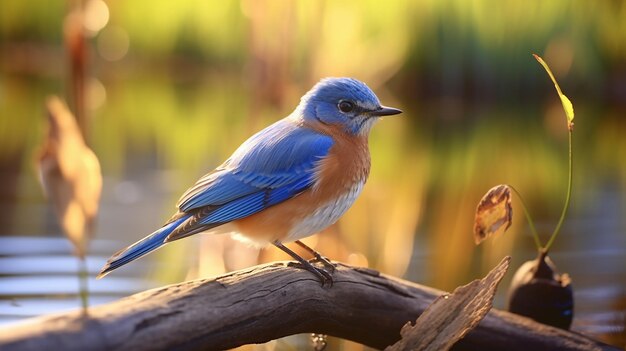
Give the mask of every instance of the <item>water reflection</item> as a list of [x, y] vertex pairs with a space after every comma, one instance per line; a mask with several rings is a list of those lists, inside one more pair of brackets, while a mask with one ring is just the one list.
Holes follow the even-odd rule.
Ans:
[[[79, 288], [76, 274], [78, 269], [77, 258], [71, 254], [72, 246], [65, 238], [39, 237], [0, 237], [0, 324], [13, 322], [24, 318], [75, 309], [80, 306]], [[92, 255], [87, 256], [87, 264], [89, 276], [89, 301], [91, 306], [111, 302], [125, 296], [156, 286], [155, 282], [150, 282], [140, 275], [146, 268], [141, 265], [136, 267], [133, 275], [127, 276], [123, 275], [104, 280], [96, 280], [95, 276], [104, 263], [109, 252], [120, 243], [109, 241], [95, 240], [91, 246]]]

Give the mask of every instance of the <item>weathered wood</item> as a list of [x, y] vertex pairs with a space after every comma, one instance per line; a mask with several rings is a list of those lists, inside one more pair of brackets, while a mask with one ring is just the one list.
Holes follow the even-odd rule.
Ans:
[[[372, 270], [340, 265], [334, 274], [334, 284], [331, 288], [321, 287], [318, 279], [306, 271], [278, 262], [231, 273], [215, 279], [196, 280], [145, 291], [106, 305], [90, 308], [88, 318], [83, 319], [79, 311], [36, 318], [0, 330], [0, 349], [8, 351], [37, 350], [202, 350], [225, 349], [244, 344], [264, 342], [284, 336], [304, 332], [318, 332], [345, 338], [378, 348], [392, 344], [400, 338], [399, 329], [408, 321], [414, 321], [440, 292], [436, 290], [384, 275]], [[454, 347], [461, 350], [618, 350], [581, 335], [538, 324], [528, 319], [500, 311], [492, 311], [480, 324]]]
[[423, 351], [447, 351], [479, 324], [492, 308], [495, 295], [499, 284], [509, 268], [511, 257], [507, 256], [483, 278], [475, 280], [463, 286], [457, 287], [452, 293], [438, 296], [419, 317], [414, 324], [407, 322], [400, 331], [401, 340], [386, 348], [385, 351], [402, 351], [406, 350]]

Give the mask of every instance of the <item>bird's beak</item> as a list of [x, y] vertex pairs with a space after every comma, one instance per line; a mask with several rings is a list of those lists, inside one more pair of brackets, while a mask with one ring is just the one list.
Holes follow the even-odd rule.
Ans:
[[375, 110], [371, 111], [370, 114], [376, 116], [383, 116], [394, 115], [399, 114], [403, 112], [402, 110], [391, 107], [382, 106]]

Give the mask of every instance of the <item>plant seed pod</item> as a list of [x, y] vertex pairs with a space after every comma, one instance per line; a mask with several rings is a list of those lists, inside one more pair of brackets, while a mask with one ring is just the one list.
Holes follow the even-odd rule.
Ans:
[[537, 259], [525, 262], [517, 271], [512, 281], [509, 291], [508, 311], [528, 317], [542, 323], [568, 330], [572, 323], [574, 302], [571, 280], [568, 274], [556, 274], [556, 267], [547, 255], [546, 251], [542, 250]]

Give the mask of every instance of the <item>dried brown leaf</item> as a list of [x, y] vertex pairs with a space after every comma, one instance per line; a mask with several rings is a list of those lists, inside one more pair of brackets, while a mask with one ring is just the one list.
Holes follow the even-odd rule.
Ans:
[[482, 279], [473, 281], [465, 286], [459, 287], [451, 294], [439, 296], [422, 314], [416, 321], [413, 327], [409, 321], [403, 326], [400, 332], [402, 337], [399, 341], [384, 350], [388, 351], [411, 350], [447, 350], [462, 338], [480, 322], [492, 307], [493, 299], [498, 285], [510, 266], [510, 257], [507, 256]]
[[77, 253], [80, 257], [84, 257], [87, 243], [89, 238], [92, 234], [100, 197], [102, 185], [102, 180], [99, 162], [95, 154], [86, 145], [74, 117], [67, 107], [57, 96], [49, 98], [46, 105], [49, 124], [48, 133], [42, 147], [38, 160], [40, 178], [44, 191], [54, 207], [64, 232], [74, 245]]
[[510, 226], [512, 222], [511, 189], [508, 185], [499, 185], [492, 188], [483, 196], [476, 209], [474, 229], [474, 237], [476, 245], [480, 244], [484, 240], [493, 235], [499, 235], [505, 232]]

